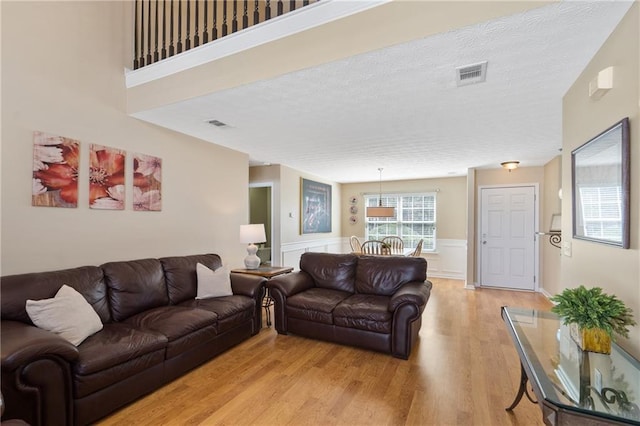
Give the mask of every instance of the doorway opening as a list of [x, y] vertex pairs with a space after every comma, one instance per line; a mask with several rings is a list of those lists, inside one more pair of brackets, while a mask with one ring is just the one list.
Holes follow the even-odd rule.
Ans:
[[273, 217], [272, 212], [272, 185], [265, 185], [263, 186], [250, 186], [249, 191], [249, 224], [264, 224], [266, 238], [266, 242], [259, 244], [257, 255], [261, 261], [261, 265], [268, 266], [272, 265], [273, 253], [273, 243], [272, 234], [273, 226], [272, 221]]

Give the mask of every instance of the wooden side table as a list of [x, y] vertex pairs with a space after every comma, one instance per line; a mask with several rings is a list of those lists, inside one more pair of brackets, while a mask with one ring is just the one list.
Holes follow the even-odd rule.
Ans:
[[[240, 268], [231, 270], [232, 273], [238, 273], [256, 275], [266, 278], [268, 280], [276, 276], [294, 271], [292, 267], [269, 266], [265, 267], [260, 267], [256, 269], [250, 269]], [[267, 326], [271, 327], [271, 316], [269, 308], [273, 305], [273, 300], [270, 295], [268, 288], [265, 288], [265, 294], [262, 306], [265, 310], [267, 321]]]

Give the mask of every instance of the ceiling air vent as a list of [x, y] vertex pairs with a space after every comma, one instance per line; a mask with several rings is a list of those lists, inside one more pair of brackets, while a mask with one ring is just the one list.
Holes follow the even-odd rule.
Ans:
[[478, 63], [459, 67], [456, 68], [456, 80], [457, 86], [463, 86], [483, 82], [486, 80], [486, 75], [487, 61]]
[[218, 127], [223, 127], [227, 126], [227, 124], [222, 122], [218, 120], [212, 119], [213, 120], [208, 120], [207, 122], [212, 125]]

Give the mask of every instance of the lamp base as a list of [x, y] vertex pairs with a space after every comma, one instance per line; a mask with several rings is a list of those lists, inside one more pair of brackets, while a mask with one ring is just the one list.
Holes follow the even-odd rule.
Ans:
[[244, 258], [245, 269], [258, 269], [261, 263], [261, 259], [256, 255], [258, 248], [254, 243], [248, 245], [247, 250], [248, 255]]

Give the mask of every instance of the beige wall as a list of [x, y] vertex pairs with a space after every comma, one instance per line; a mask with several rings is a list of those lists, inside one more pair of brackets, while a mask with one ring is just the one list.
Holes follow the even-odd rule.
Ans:
[[[640, 320], [640, 260], [639, 248], [640, 234], [639, 217], [640, 195], [640, 68], [640, 3], [635, 3], [620, 24], [587, 66], [563, 98], [562, 219], [563, 242], [571, 243], [571, 257], [563, 254], [561, 264], [562, 288], [581, 285], [602, 287], [604, 291], [619, 296], [634, 312], [636, 320]], [[572, 239], [571, 202], [571, 151], [592, 138], [627, 115], [630, 119], [631, 151], [631, 224], [630, 249], [625, 250], [607, 245]], [[588, 84], [599, 71], [610, 66], [614, 66], [614, 88], [597, 101], [588, 97]], [[636, 357], [640, 357], [640, 325], [632, 329], [630, 340], [619, 340], [621, 344], [633, 353]]]
[[[558, 194], [561, 187], [561, 175], [562, 157], [558, 156], [553, 159], [544, 166], [544, 179], [545, 191], [542, 195], [543, 201], [543, 207], [541, 210], [541, 225], [540, 232], [547, 232], [550, 228], [552, 214], [561, 214], [561, 200]], [[540, 283], [541, 287], [545, 294], [550, 295], [558, 293], [561, 285], [560, 272], [560, 249], [554, 246], [549, 243], [549, 236], [543, 236], [540, 238], [541, 252], [542, 252], [541, 261], [542, 278]]]
[[[248, 220], [248, 159], [246, 155], [132, 119], [125, 114], [126, 96], [123, 71], [127, 61], [129, 22], [123, 19], [129, 4], [121, 2], [12, 2], [2, 1], [2, 110], [1, 265], [3, 275], [33, 271], [40, 271], [137, 258], [210, 252], [219, 253], [225, 262], [233, 266], [241, 265], [246, 250], [238, 240], [238, 226]], [[163, 208], [161, 212], [133, 212], [130, 190], [124, 211], [102, 211], [88, 209], [88, 149], [90, 142], [161, 157], [163, 161]], [[32, 133], [35, 129], [77, 139], [82, 142], [79, 178], [79, 207], [74, 209], [31, 207]], [[126, 172], [131, 183], [132, 161], [129, 155]]]
[[[438, 190], [436, 198], [437, 239], [466, 239], [466, 177], [454, 177], [450, 178], [409, 180], [382, 182], [382, 193], [407, 193], [430, 192]], [[374, 182], [343, 184], [341, 203], [342, 236], [347, 237], [353, 235], [363, 237], [365, 233], [365, 217], [364, 194], [376, 194], [380, 192], [380, 182]], [[357, 198], [358, 213], [356, 215], [358, 219], [356, 224], [351, 224], [348, 219], [351, 215], [349, 211], [350, 205], [349, 200], [353, 195]]]
[[[282, 256], [282, 245], [315, 240], [334, 238], [341, 236], [341, 197], [342, 192], [340, 184], [322, 179], [316, 176], [306, 174], [288, 167], [278, 165], [258, 166], [250, 168], [249, 180], [252, 185], [263, 184], [273, 184], [273, 212], [274, 222], [273, 233], [274, 261], [278, 263]], [[300, 216], [301, 204], [300, 200], [301, 184], [301, 178], [309, 179], [328, 184], [332, 186], [332, 233], [300, 234]]]

